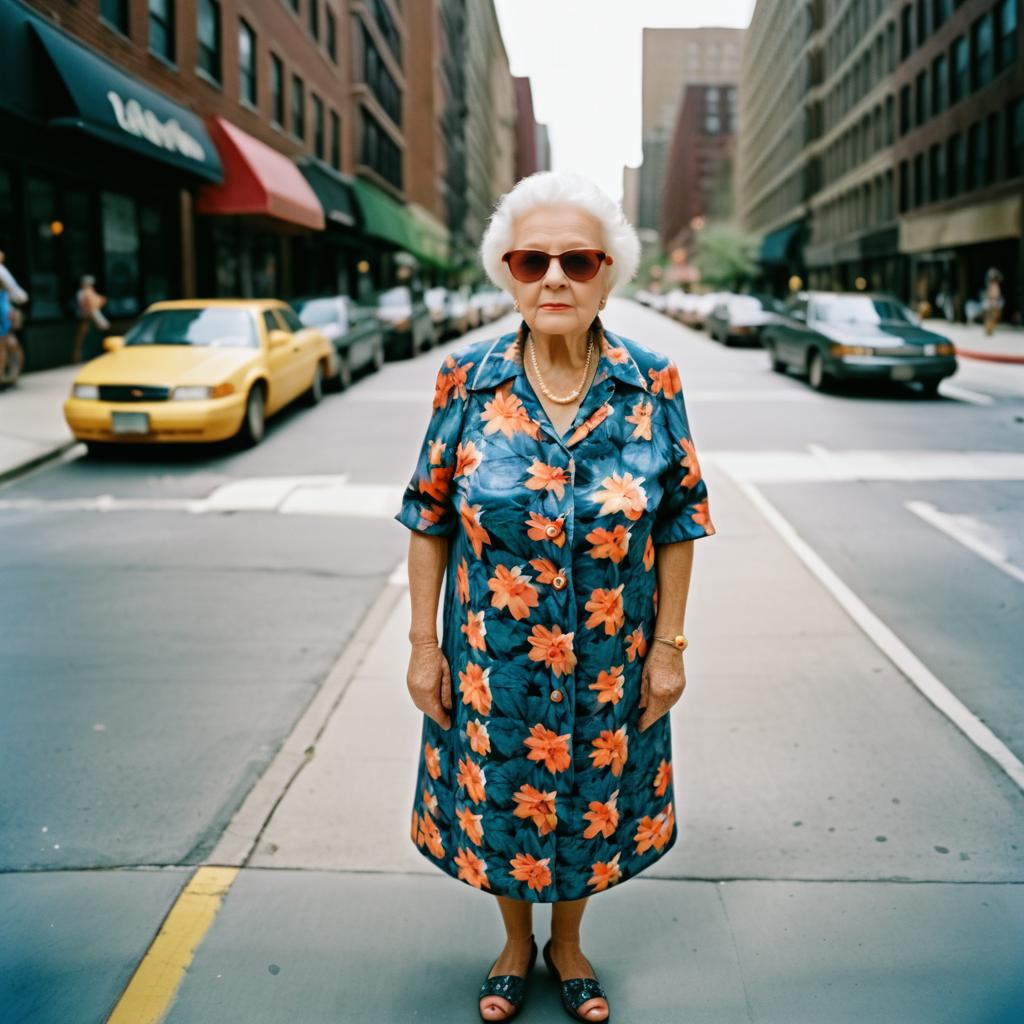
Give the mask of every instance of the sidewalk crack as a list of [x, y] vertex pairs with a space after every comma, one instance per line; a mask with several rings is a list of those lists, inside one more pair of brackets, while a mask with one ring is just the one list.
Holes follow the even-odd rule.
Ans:
[[722, 884], [715, 886], [716, 895], [720, 905], [729, 933], [730, 941], [732, 945], [736, 966], [742, 986], [746, 1011], [746, 1020], [752, 1024], [756, 1021], [752, 1006], [734, 931], [722, 893]]

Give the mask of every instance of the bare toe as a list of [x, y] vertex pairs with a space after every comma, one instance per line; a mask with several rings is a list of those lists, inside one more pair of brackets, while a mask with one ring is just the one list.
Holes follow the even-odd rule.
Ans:
[[481, 1009], [481, 1013], [489, 1019], [499, 1021], [505, 1019], [513, 1009], [512, 1004], [503, 998], [496, 996], [486, 996], [480, 1003]]
[[608, 1009], [606, 1001], [602, 998], [594, 998], [583, 1003], [577, 1010], [580, 1015], [592, 1020], [599, 1021], [605, 1020], [608, 1015]]

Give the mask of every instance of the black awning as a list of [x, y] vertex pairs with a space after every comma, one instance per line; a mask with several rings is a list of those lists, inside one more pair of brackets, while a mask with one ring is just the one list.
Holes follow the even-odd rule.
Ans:
[[219, 183], [224, 179], [220, 159], [202, 122], [195, 114], [133, 78], [106, 60], [39, 19], [30, 16], [27, 21], [42, 50], [42, 59], [52, 67], [61, 88], [48, 89], [44, 110], [38, 111], [51, 125], [76, 127], [115, 145], [180, 168], [205, 180]]
[[299, 164], [299, 169], [316, 195], [323, 209], [325, 218], [328, 223], [346, 227], [354, 227], [356, 223], [356, 201], [351, 187], [344, 177], [332, 169], [320, 163], [311, 161], [304, 161]]

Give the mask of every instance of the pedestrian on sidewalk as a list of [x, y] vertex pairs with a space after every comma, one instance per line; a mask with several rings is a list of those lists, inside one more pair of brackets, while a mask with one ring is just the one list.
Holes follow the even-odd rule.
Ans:
[[95, 278], [91, 275], [84, 275], [80, 282], [80, 288], [76, 295], [76, 305], [78, 316], [78, 324], [73, 342], [72, 363], [77, 365], [82, 362], [83, 347], [91, 329], [95, 327], [104, 332], [111, 325], [101, 310], [108, 300], [95, 289]]
[[[498, 204], [481, 243], [482, 263], [493, 284], [511, 293], [522, 320], [517, 332], [467, 344], [447, 356], [437, 375], [430, 422], [396, 520], [410, 528], [408, 567], [412, 618], [407, 686], [424, 717], [411, 827], [411, 839], [430, 862], [466, 884], [496, 897], [508, 938], [478, 993], [483, 1021], [507, 1020], [518, 1011], [537, 952], [532, 919], [533, 903], [551, 903], [551, 938], [544, 948], [545, 963], [561, 985], [562, 1005], [575, 1020], [604, 1021], [609, 1015], [606, 995], [580, 945], [580, 925], [589, 897], [638, 875], [666, 854], [677, 839], [669, 710], [685, 690], [683, 629], [695, 539], [715, 534], [675, 362], [605, 328], [598, 314], [613, 289], [634, 277], [640, 245], [620, 206], [581, 175], [541, 172], [521, 180]], [[439, 645], [434, 624], [443, 583], [443, 635]]]
[[23, 322], [22, 311], [16, 307], [28, 302], [28, 295], [20, 285], [6, 265], [6, 253], [0, 250], [0, 385], [9, 386], [16, 382], [24, 365], [24, 353], [16, 335]]
[[1001, 287], [1002, 275], [997, 268], [993, 267], [986, 272], [986, 281], [983, 302], [984, 327], [986, 335], [992, 335], [1000, 319], [1004, 302]]

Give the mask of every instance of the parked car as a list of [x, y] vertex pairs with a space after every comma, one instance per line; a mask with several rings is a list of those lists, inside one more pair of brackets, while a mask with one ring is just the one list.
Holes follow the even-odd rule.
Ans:
[[835, 380], [889, 380], [919, 383], [926, 394], [936, 395], [940, 381], [956, 372], [955, 348], [949, 340], [920, 326], [917, 317], [895, 297], [879, 293], [848, 293], [805, 291], [793, 296], [775, 322], [764, 327], [762, 343], [770, 355], [772, 370], [786, 373], [791, 367], [806, 375], [812, 388], [825, 391]]
[[435, 287], [426, 290], [424, 294], [424, 301], [427, 307], [434, 325], [437, 338], [441, 339], [447, 336], [449, 332], [448, 289], [441, 287]]
[[665, 312], [677, 320], [682, 318], [683, 313], [692, 306], [696, 297], [680, 288], [674, 288], [665, 294]]
[[383, 324], [385, 331], [385, 353], [387, 359], [410, 358], [433, 347], [437, 339], [437, 334], [428, 309], [421, 294], [413, 291], [408, 285], [399, 285], [378, 294], [376, 314]]
[[707, 321], [712, 311], [716, 305], [727, 297], [727, 293], [711, 292], [691, 296], [692, 300], [683, 310], [681, 318], [686, 325], [698, 329], [704, 329], [707, 325]]
[[777, 316], [774, 300], [767, 296], [741, 295], [729, 294], [714, 306], [707, 319], [707, 328], [710, 336], [728, 346], [736, 342], [759, 342], [761, 330]]
[[293, 300], [292, 305], [304, 325], [316, 328], [331, 342], [337, 355], [338, 371], [336, 379], [340, 387], [349, 387], [356, 372], [379, 370], [385, 361], [384, 329], [374, 310], [361, 305], [347, 295], [306, 297]]
[[74, 436], [96, 454], [111, 444], [175, 442], [212, 442], [233, 438], [242, 446], [258, 444], [264, 433], [265, 419], [302, 395], [310, 405], [319, 402], [335, 352], [321, 331], [304, 326], [289, 306], [277, 300], [188, 300], [153, 304], [123, 337], [114, 336], [104, 339], [105, 353], [83, 365], [74, 379], [71, 396], [63, 403], [64, 416]]
[[477, 290], [470, 298], [470, 303], [479, 310], [482, 323], [488, 323], [501, 316], [511, 308], [511, 301], [506, 293], [493, 289], [485, 289]]

